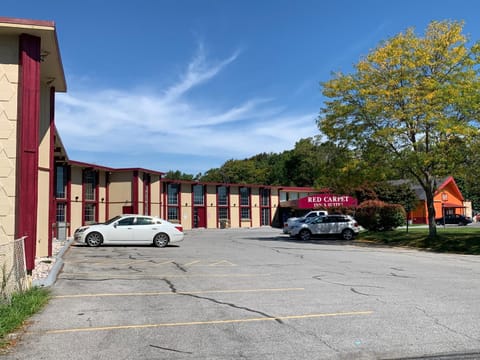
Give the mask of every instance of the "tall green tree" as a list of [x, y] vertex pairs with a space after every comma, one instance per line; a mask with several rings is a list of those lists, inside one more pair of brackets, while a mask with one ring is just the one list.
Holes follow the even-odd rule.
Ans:
[[436, 237], [435, 212], [433, 198], [437, 178], [454, 172], [465, 155], [459, 148], [468, 149], [468, 143], [478, 136], [478, 117], [480, 113], [480, 87], [479, 74], [480, 46], [477, 42], [470, 46], [467, 37], [462, 34], [463, 23], [451, 21], [431, 22], [422, 36], [417, 36], [412, 28], [383, 42], [356, 65], [353, 74], [338, 73], [330, 80], [322, 84], [323, 94], [327, 99], [317, 121], [320, 130], [331, 140], [363, 154], [364, 158], [373, 153], [378, 162], [394, 167], [405, 176], [415, 180], [425, 190], [429, 223], [429, 237]]
[[201, 175], [199, 174], [195, 176], [190, 174], [184, 173], [178, 170], [174, 171], [175, 170], [169, 170], [168, 172], [164, 174], [164, 178], [172, 180], [189, 180], [187, 181], [193, 180], [195, 180]]

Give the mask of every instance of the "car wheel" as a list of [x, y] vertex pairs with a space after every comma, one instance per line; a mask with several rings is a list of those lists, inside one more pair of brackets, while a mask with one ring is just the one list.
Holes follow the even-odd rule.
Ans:
[[344, 229], [341, 234], [343, 239], [346, 240], [352, 240], [354, 236], [354, 232], [350, 229]]
[[169, 243], [169, 236], [165, 233], [159, 233], [154, 237], [153, 244], [157, 247], [163, 248], [164, 247]]
[[301, 230], [299, 234], [299, 238], [302, 240], [306, 241], [310, 240], [311, 236], [311, 234], [309, 230], [303, 229], [305, 230]]
[[88, 246], [92, 247], [96, 247], [100, 246], [103, 241], [103, 238], [101, 234], [97, 232], [93, 232], [89, 234], [88, 234], [86, 238], [86, 242]]

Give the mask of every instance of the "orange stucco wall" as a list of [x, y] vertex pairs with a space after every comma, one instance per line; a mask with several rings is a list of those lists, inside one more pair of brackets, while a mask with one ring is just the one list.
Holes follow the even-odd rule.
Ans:
[[[438, 218], [443, 216], [443, 212], [449, 213], [464, 214], [463, 202], [464, 202], [463, 198], [457, 186], [452, 178], [449, 178], [435, 194], [434, 197], [435, 217]], [[420, 224], [424, 224], [428, 223], [427, 206], [425, 201], [420, 201], [416, 209], [411, 212], [409, 219], [411, 219], [413, 223]]]

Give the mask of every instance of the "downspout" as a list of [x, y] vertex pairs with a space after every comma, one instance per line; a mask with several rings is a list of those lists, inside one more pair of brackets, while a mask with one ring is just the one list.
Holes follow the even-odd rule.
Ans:
[[49, 149], [50, 153], [49, 166], [49, 197], [50, 201], [49, 202], [48, 243], [48, 256], [52, 256], [53, 248], [53, 233], [54, 225], [56, 221], [56, 202], [55, 179], [55, 173], [56, 175], [55, 166], [55, 131], [54, 116], [55, 108], [54, 110], [55, 102], [55, 88], [51, 86], [50, 91], [50, 124], [49, 128], [50, 136], [50, 145]]

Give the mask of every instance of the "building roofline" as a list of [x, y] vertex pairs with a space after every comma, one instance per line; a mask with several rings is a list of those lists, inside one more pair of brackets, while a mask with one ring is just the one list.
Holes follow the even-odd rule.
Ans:
[[118, 172], [139, 171], [161, 176], [165, 174], [165, 173], [160, 171], [149, 169], [139, 167], [135, 167], [133, 168], [119, 168], [113, 169], [117, 172]]
[[319, 192], [319, 190], [312, 187], [304, 187], [286, 186], [278, 186], [279, 190], [292, 191], [306, 192], [304, 191], [312, 192]]
[[164, 173], [159, 171], [148, 169], [136, 167], [132, 168], [114, 168], [106, 166], [90, 163], [73, 160], [68, 160], [68, 164], [80, 167], [98, 169], [98, 170], [102, 170], [110, 172], [122, 172], [135, 171], [139, 171], [155, 175], [163, 175]]
[[454, 190], [457, 194], [462, 202], [463, 201], [465, 200], [462, 193], [461, 192], [453, 177], [454, 176], [448, 176], [437, 188], [435, 192], [435, 194], [438, 194], [439, 193], [446, 187], [451, 183], [454, 185]]
[[49, 86], [54, 87], [56, 92], [66, 92], [67, 90], [65, 75], [59, 48], [59, 44], [54, 21], [25, 19], [4, 17], [0, 17], [0, 34], [19, 36], [23, 34], [39, 37], [41, 40], [41, 80]]
[[55, 28], [55, 22], [50, 20], [43, 20], [25, 19], [21, 18], [1, 17], [0, 15], [0, 23], [13, 24], [17, 26], [15, 27], [20, 27], [17, 25], [23, 25], [28, 28], [33, 27], [46, 27]]
[[195, 180], [186, 180], [174, 179], [162, 178], [162, 182], [169, 182], [179, 184], [198, 184], [218, 186], [240, 186], [238, 187], [244, 186], [252, 188], [262, 188], [283, 190], [287, 191], [310, 192], [319, 192], [318, 190], [310, 187], [288, 187], [280, 185], [265, 185], [259, 184], [237, 183], [213, 182], [207, 182]]

